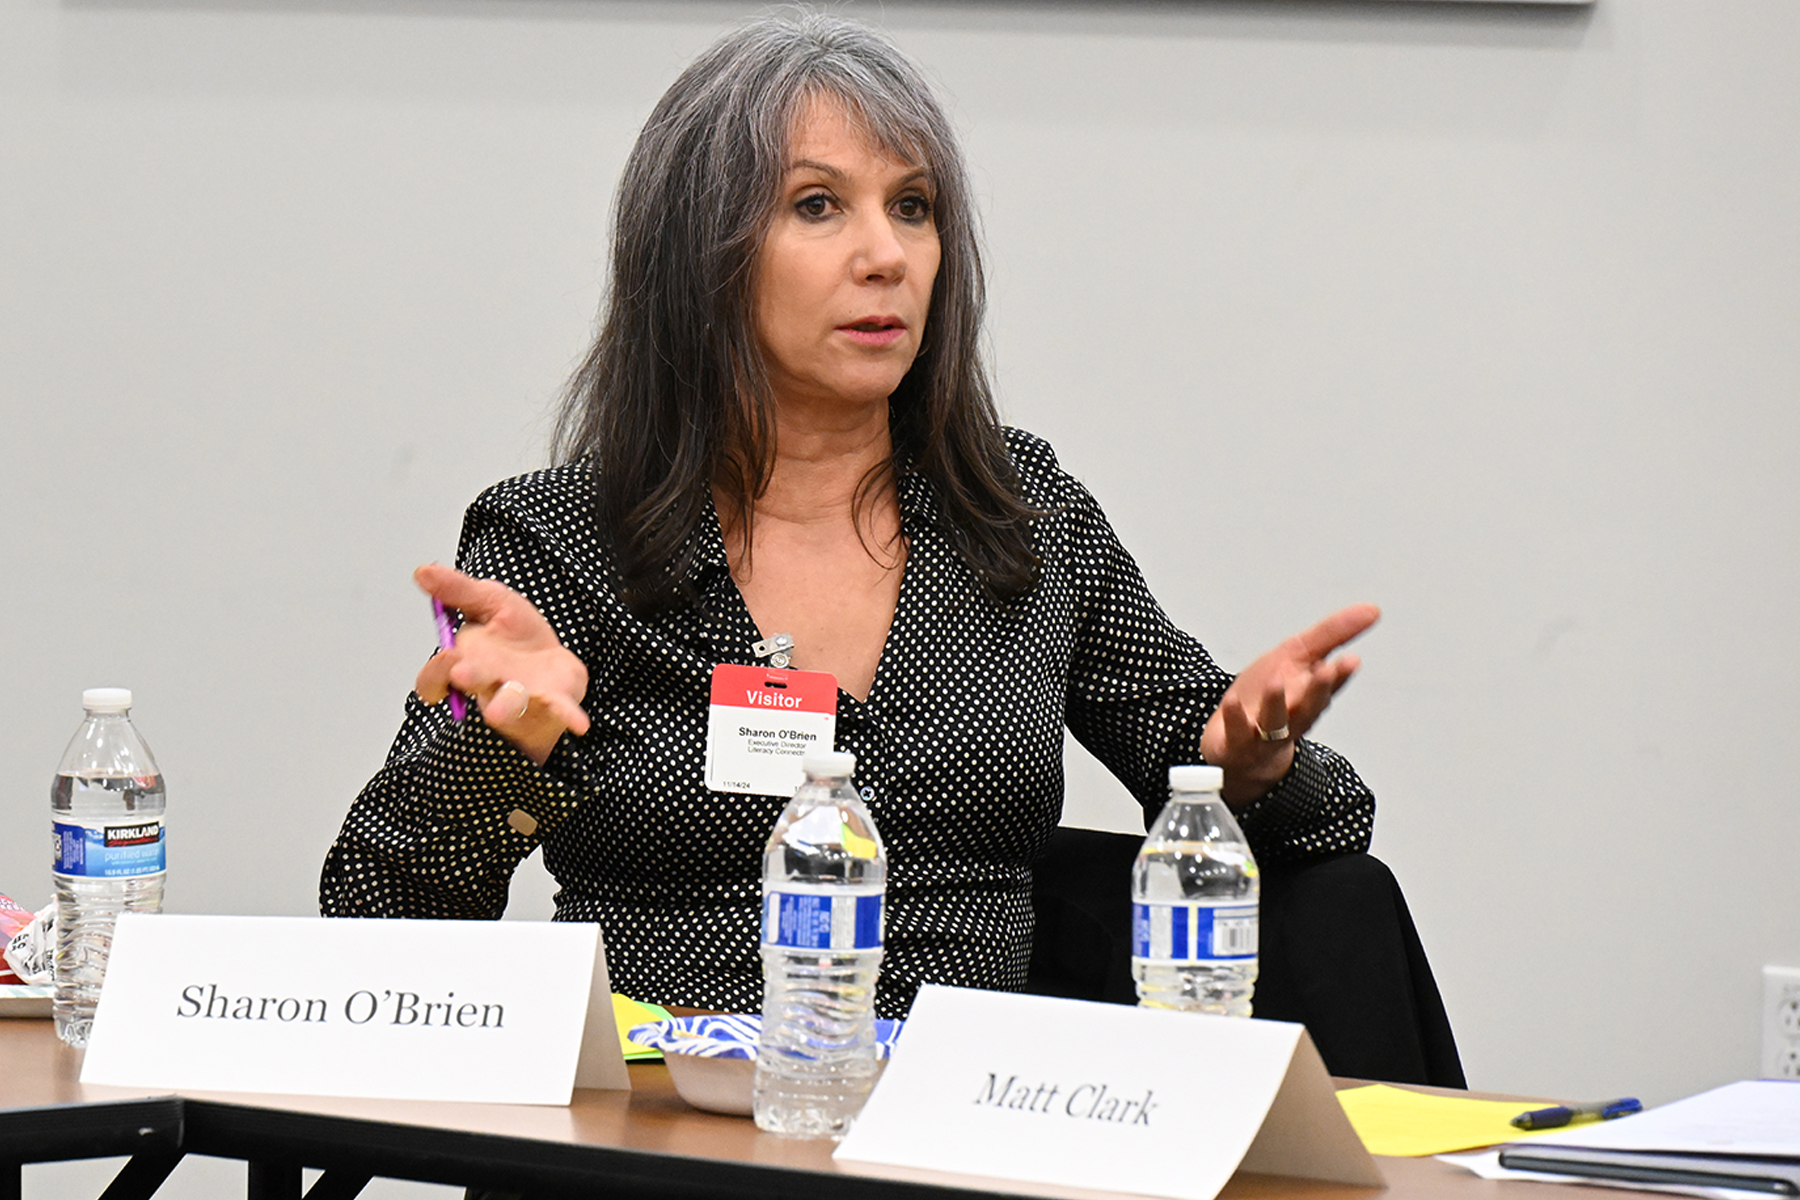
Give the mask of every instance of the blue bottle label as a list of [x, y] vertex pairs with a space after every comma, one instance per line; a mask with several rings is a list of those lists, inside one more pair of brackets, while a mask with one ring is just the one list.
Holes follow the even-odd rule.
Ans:
[[771, 892], [764, 895], [762, 942], [766, 945], [808, 950], [841, 951], [880, 949], [882, 945], [882, 894], [834, 894]]
[[166, 830], [160, 818], [119, 822], [91, 827], [75, 823], [53, 822], [54, 858], [53, 872], [67, 876], [94, 878], [125, 878], [159, 873], [166, 869]]
[[1253, 905], [1212, 905], [1201, 903], [1133, 903], [1133, 957], [1164, 961], [1189, 961], [1254, 958], [1258, 948], [1258, 908]]

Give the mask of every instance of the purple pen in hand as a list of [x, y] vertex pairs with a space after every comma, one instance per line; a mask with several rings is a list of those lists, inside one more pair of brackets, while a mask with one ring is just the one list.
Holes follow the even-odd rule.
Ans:
[[[432, 603], [441, 649], [448, 650], [455, 646], [455, 633], [443, 603], [433, 596]], [[458, 722], [464, 720], [466, 713], [466, 704], [463, 696], [452, 687], [447, 691], [453, 719]]]

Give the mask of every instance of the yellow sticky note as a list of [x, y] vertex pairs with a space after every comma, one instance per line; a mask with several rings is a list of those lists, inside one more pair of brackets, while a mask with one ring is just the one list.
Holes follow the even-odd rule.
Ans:
[[652, 1048], [639, 1045], [627, 1039], [627, 1032], [636, 1025], [670, 1019], [671, 1014], [665, 1009], [658, 1006], [640, 1003], [616, 992], [611, 995], [615, 1020], [623, 1052], [627, 1061], [661, 1059], [661, 1052]]
[[1533, 1135], [1509, 1124], [1521, 1112], [1549, 1106], [1551, 1101], [1498, 1101], [1428, 1094], [1382, 1084], [1339, 1090], [1337, 1096], [1359, 1136], [1372, 1154], [1395, 1156], [1423, 1156], [1460, 1151], [1525, 1139]]
[[841, 841], [846, 853], [852, 858], [860, 860], [873, 860], [877, 854], [877, 846], [873, 839], [861, 836], [846, 822], [841, 827]]

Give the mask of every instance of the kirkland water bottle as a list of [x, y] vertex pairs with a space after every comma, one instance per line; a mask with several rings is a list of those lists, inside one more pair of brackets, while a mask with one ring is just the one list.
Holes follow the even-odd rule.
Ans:
[[122, 911], [160, 912], [165, 877], [164, 784], [149, 749], [128, 718], [133, 696], [127, 689], [99, 688], [82, 693], [87, 716], [65, 752], [51, 790], [57, 908], [54, 1011], [57, 1034], [71, 1046], [85, 1046], [106, 967], [116, 916]]
[[886, 854], [868, 811], [850, 783], [855, 756], [843, 752], [812, 751], [802, 760], [806, 779], [778, 820], [765, 851], [762, 950], [765, 981], [762, 1025], [754, 1081], [754, 1118], [762, 1130], [798, 1137], [842, 1137], [862, 1105], [875, 1079], [874, 998], [882, 941]]
[[1176, 766], [1169, 770], [1171, 798], [1147, 836], [1133, 869], [1133, 970], [1141, 1006], [1249, 1017], [1257, 967], [1259, 879], [1257, 866], [1240, 829], [1220, 795], [1222, 770], [1209, 766]]

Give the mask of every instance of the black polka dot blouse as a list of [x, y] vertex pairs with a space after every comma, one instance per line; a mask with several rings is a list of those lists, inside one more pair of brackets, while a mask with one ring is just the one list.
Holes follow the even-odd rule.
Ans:
[[[700, 606], [639, 620], [615, 596], [607, 555], [592, 518], [583, 463], [510, 479], [482, 493], [467, 513], [457, 561], [462, 571], [502, 581], [532, 600], [590, 672], [587, 736], [567, 735], [540, 769], [474, 716], [460, 723], [413, 695], [387, 763], [356, 800], [324, 865], [320, 905], [327, 916], [495, 918], [504, 910], [512, 870], [538, 843], [557, 882], [557, 918], [601, 925], [615, 989], [649, 1002], [751, 1012], [761, 1009], [760, 854], [785, 800], [709, 791], [702, 781], [710, 674], [719, 662], [750, 664], [757, 630], [731, 578], [717, 522], [704, 522], [693, 582]], [[1168, 766], [1199, 761], [1201, 729], [1231, 680], [1196, 641], [1170, 625], [1086, 488], [1060, 470], [1049, 446], [1025, 433], [1007, 431], [1026, 502], [1050, 514], [1034, 523], [1042, 577], [1027, 597], [1004, 609], [988, 601], [938, 525], [931, 485], [903, 472], [898, 485], [908, 555], [896, 614], [867, 700], [838, 693], [837, 748], [856, 754], [856, 778], [890, 853], [886, 939], [877, 1006], [881, 1016], [903, 1016], [922, 982], [1011, 990], [1023, 985], [1030, 951], [1032, 862], [1061, 817], [1064, 725], [1128, 786], [1152, 818], [1165, 802]], [[1263, 864], [1368, 848], [1375, 802], [1347, 762], [1324, 747], [1302, 740], [1289, 776], [1238, 818]]]

